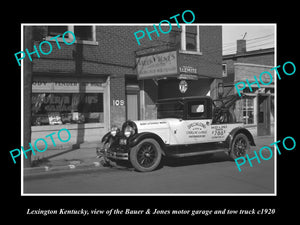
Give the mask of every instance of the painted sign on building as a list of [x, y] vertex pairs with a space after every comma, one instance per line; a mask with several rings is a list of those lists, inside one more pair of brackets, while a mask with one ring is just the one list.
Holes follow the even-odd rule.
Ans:
[[173, 75], [175, 76], [178, 74], [177, 61], [177, 53], [176, 51], [172, 51], [170, 52], [166, 52], [145, 56], [139, 57], [136, 59], [137, 67], [138, 79], [147, 79], [156, 78]]

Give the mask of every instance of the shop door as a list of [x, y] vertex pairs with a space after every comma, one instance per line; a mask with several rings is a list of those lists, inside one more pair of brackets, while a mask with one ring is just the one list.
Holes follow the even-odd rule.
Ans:
[[127, 119], [130, 120], [138, 120], [138, 95], [136, 94], [127, 94]]
[[257, 135], [259, 136], [270, 135], [270, 99], [268, 95], [258, 95], [258, 106], [257, 108], [258, 112], [257, 131]]

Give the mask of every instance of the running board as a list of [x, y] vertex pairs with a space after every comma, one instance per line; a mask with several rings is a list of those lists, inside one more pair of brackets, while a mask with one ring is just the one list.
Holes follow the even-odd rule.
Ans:
[[171, 154], [167, 156], [172, 157], [178, 158], [183, 157], [195, 156], [209, 154], [220, 152], [224, 152], [227, 150], [223, 149], [219, 149], [217, 150], [211, 150], [207, 151], [193, 152], [184, 153], [172, 154]]

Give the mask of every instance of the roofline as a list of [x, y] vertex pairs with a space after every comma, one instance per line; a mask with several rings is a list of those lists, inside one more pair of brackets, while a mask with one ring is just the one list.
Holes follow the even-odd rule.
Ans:
[[266, 54], [273, 53], [274, 55], [274, 52], [275, 48], [273, 47], [271, 48], [261, 49], [249, 51], [247, 51], [244, 53], [237, 53], [225, 55], [222, 55], [223, 61], [224, 59], [240, 57], [245, 57], [253, 55]]

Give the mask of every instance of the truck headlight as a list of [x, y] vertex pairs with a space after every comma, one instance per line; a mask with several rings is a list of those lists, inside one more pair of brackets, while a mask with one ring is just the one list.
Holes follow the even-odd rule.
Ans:
[[130, 126], [126, 126], [124, 131], [124, 135], [128, 138], [129, 137], [135, 133], [135, 130]]
[[112, 127], [110, 132], [112, 136], [116, 136], [116, 135], [120, 130], [120, 129], [116, 127]]

